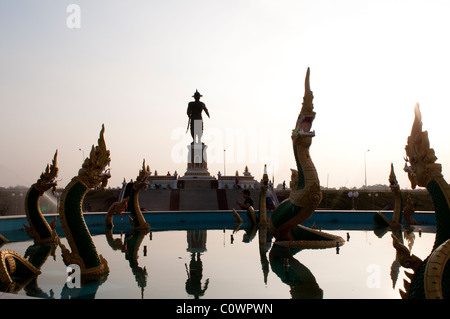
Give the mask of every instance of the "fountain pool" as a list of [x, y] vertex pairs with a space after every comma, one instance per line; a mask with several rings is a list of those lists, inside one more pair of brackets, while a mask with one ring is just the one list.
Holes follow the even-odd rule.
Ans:
[[[104, 232], [104, 226], [90, 227], [93, 239], [98, 251], [108, 262], [110, 273], [101, 280], [94, 282], [81, 282], [79, 287], [72, 283], [67, 283], [68, 271], [61, 258], [61, 249], [57, 246], [42, 249], [41, 245], [34, 245], [32, 240], [11, 241], [3, 245], [0, 249], [11, 249], [30, 260], [39, 248], [48, 256], [40, 268], [42, 272], [35, 280], [15, 287], [13, 293], [18, 296], [59, 299], [80, 298], [106, 299], [271, 299], [312, 298], [335, 299], [400, 299], [399, 289], [403, 289], [404, 270], [396, 261], [396, 252], [392, 245], [391, 231], [379, 233], [369, 229], [340, 228], [323, 230], [346, 239], [345, 244], [339, 248], [291, 250], [283, 249], [274, 244], [271, 237], [263, 235], [258, 229], [232, 228], [194, 229], [160, 229], [145, 233], [128, 230], [116, 222], [112, 232]], [[401, 236], [405, 245], [409, 247], [412, 253], [423, 259], [430, 253], [434, 240], [435, 234], [432, 227], [424, 231], [403, 231]], [[68, 247], [66, 240], [61, 233], [61, 242]]]

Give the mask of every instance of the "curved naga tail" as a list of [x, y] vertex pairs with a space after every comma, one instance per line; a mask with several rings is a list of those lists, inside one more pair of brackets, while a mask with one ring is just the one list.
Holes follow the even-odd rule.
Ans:
[[407, 173], [413, 189], [417, 186], [426, 187], [433, 201], [436, 220], [436, 238], [430, 254], [424, 261], [411, 254], [407, 248], [394, 239], [393, 244], [401, 258], [400, 263], [404, 268], [413, 268], [414, 274], [407, 274], [411, 282], [405, 281], [406, 292], [401, 292], [403, 298], [450, 298], [450, 265], [449, 261], [450, 253], [450, 187], [443, 177], [441, 165], [436, 163], [437, 158], [429, 142], [427, 131], [422, 131], [422, 119], [418, 103], [415, 107], [415, 117], [410, 136], [408, 137], [405, 149], [407, 157], [404, 169]]
[[71, 253], [64, 245], [60, 243], [63, 259], [66, 265], [72, 264], [76, 264], [80, 267], [81, 273], [86, 278], [90, 277], [95, 279], [107, 274], [109, 270], [107, 262], [97, 251], [83, 216], [82, 205], [85, 195], [90, 189], [101, 185], [101, 189], [104, 190], [110, 177], [108, 166], [110, 162], [110, 152], [107, 150], [104, 138], [104, 125], [102, 127], [97, 147], [92, 146], [90, 156], [86, 158], [79, 172], [66, 187], [62, 193], [59, 214], [62, 227], [72, 251]]
[[45, 219], [40, 209], [40, 199], [48, 189], [52, 189], [52, 193], [55, 193], [57, 184], [56, 179], [58, 174], [57, 159], [57, 151], [56, 151], [51, 165], [47, 165], [46, 170], [41, 175], [37, 182], [31, 186], [27, 193], [25, 200], [26, 216], [30, 226], [24, 225], [25, 228], [29, 236], [34, 239], [35, 243], [39, 244], [57, 242], [58, 238], [55, 228], [56, 226], [56, 216], [50, 224]]
[[278, 245], [287, 245], [293, 247], [332, 247], [343, 244], [344, 240], [340, 237], [332, 235], [326, 235], [322, 232], [317, 232], [302, 226], [298, 225], [310, 218], [322, 200], [322, 194], [316, 169], [310, 156], [309, 149], [316, 131], [310, 130], [316, 114], [313, 109], [313, 94], [310, 88], [309, 80], [310, 72], [308, 68], [305, 80], [305, 90], [302, 107], [292, 134], [292, 138], [294, 154], [297, 165], [297, 170], [292, 170], [291, 181], [291, 195], [277, 207], [271, 215], [269, 221], [269, 227], [270, 231], [276, 239]]

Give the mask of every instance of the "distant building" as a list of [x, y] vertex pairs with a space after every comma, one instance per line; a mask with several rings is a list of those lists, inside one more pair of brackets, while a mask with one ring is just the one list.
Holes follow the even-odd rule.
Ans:
[[245, 189], [252, 189], [256, 188], [257, 182], [254, 178], [249, 171], [246, 165], [243, 175], [239, 175], [237, 170], [234, 176], [230, 175], [222, 175], [219, 171], [217, 175], [218, 179], [218, 189], [234, 189], [238, 188]]
[[149, 188], [152, 189], [177, 189], [178, 174], [176, 170], [173, 175], [169, 173], [166, 174], [168, 175], [158, 175], [157, 171], [156, 170], [154, 175], [150, 174], [148, 178], [149, 182]]

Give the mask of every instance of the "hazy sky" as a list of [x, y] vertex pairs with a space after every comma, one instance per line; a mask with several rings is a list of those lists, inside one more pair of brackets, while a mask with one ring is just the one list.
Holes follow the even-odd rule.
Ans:
[[317, 132], [310, 150], [322, 185], [332, 187], [361, 187], [364, 183], [366, 158], [367, 184], [386, 184], [392, 161], [401, 187], [410, 187], [403, 166], [404, 147], [413, 122], [415, 102], [420, 103], [424, 125], [446, 177], [450, 171], [449, 127], [450, 87], [450, 2], [427, 0], [384, 1], [260, 0], [70, 1], [0, 0], [0, 151], [0, 186], [21, 185], [29, 186], [34, 183], [58, 148], [59, 186], [64, 187], [77, 172], [98, 136], [104, 122], [106, 143], [111, 152], [111, 178], [108, 186], [120, 186], [123, 179], [136, 179], [144, 157], [152, 172], [185, 174], [190, 134], [186, 134], [186, 107], [197, 88], [212, 118], [205, 117], [204, 141], [208, 146], [208, 163], [210, 174], [243, 172], [246, 164], [256, 178], [260, 179], [265, 163], [276, 184], [290, 180], [290, 168], [295, 168], [290, 135], [301, 107], [307, 66], [311, 68], [310, 82], [317, 114], [312, 128]]

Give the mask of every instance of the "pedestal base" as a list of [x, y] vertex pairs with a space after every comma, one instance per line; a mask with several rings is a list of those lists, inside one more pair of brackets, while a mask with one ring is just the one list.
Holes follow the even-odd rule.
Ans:
[[207, 161], [206, 152], [207, 146], [203, 143], [192, 143], [187, 146], [189, 151], [188, 154], [187, 169], [183, 177], [179, 177], [179, 185], [183, 188], [211, 188], [216, 185], [213, 182], [217, 180], [209, 174], [207, 167]]
[[213, 177], [211, 177], [209, 172], [205, 169], [197, 169], [193, 168], [191, 169], [187, 169], [184, 176], [178, 179], [180, 180], [193, 179], [198, 179], [209, 180], [216, 179]]

